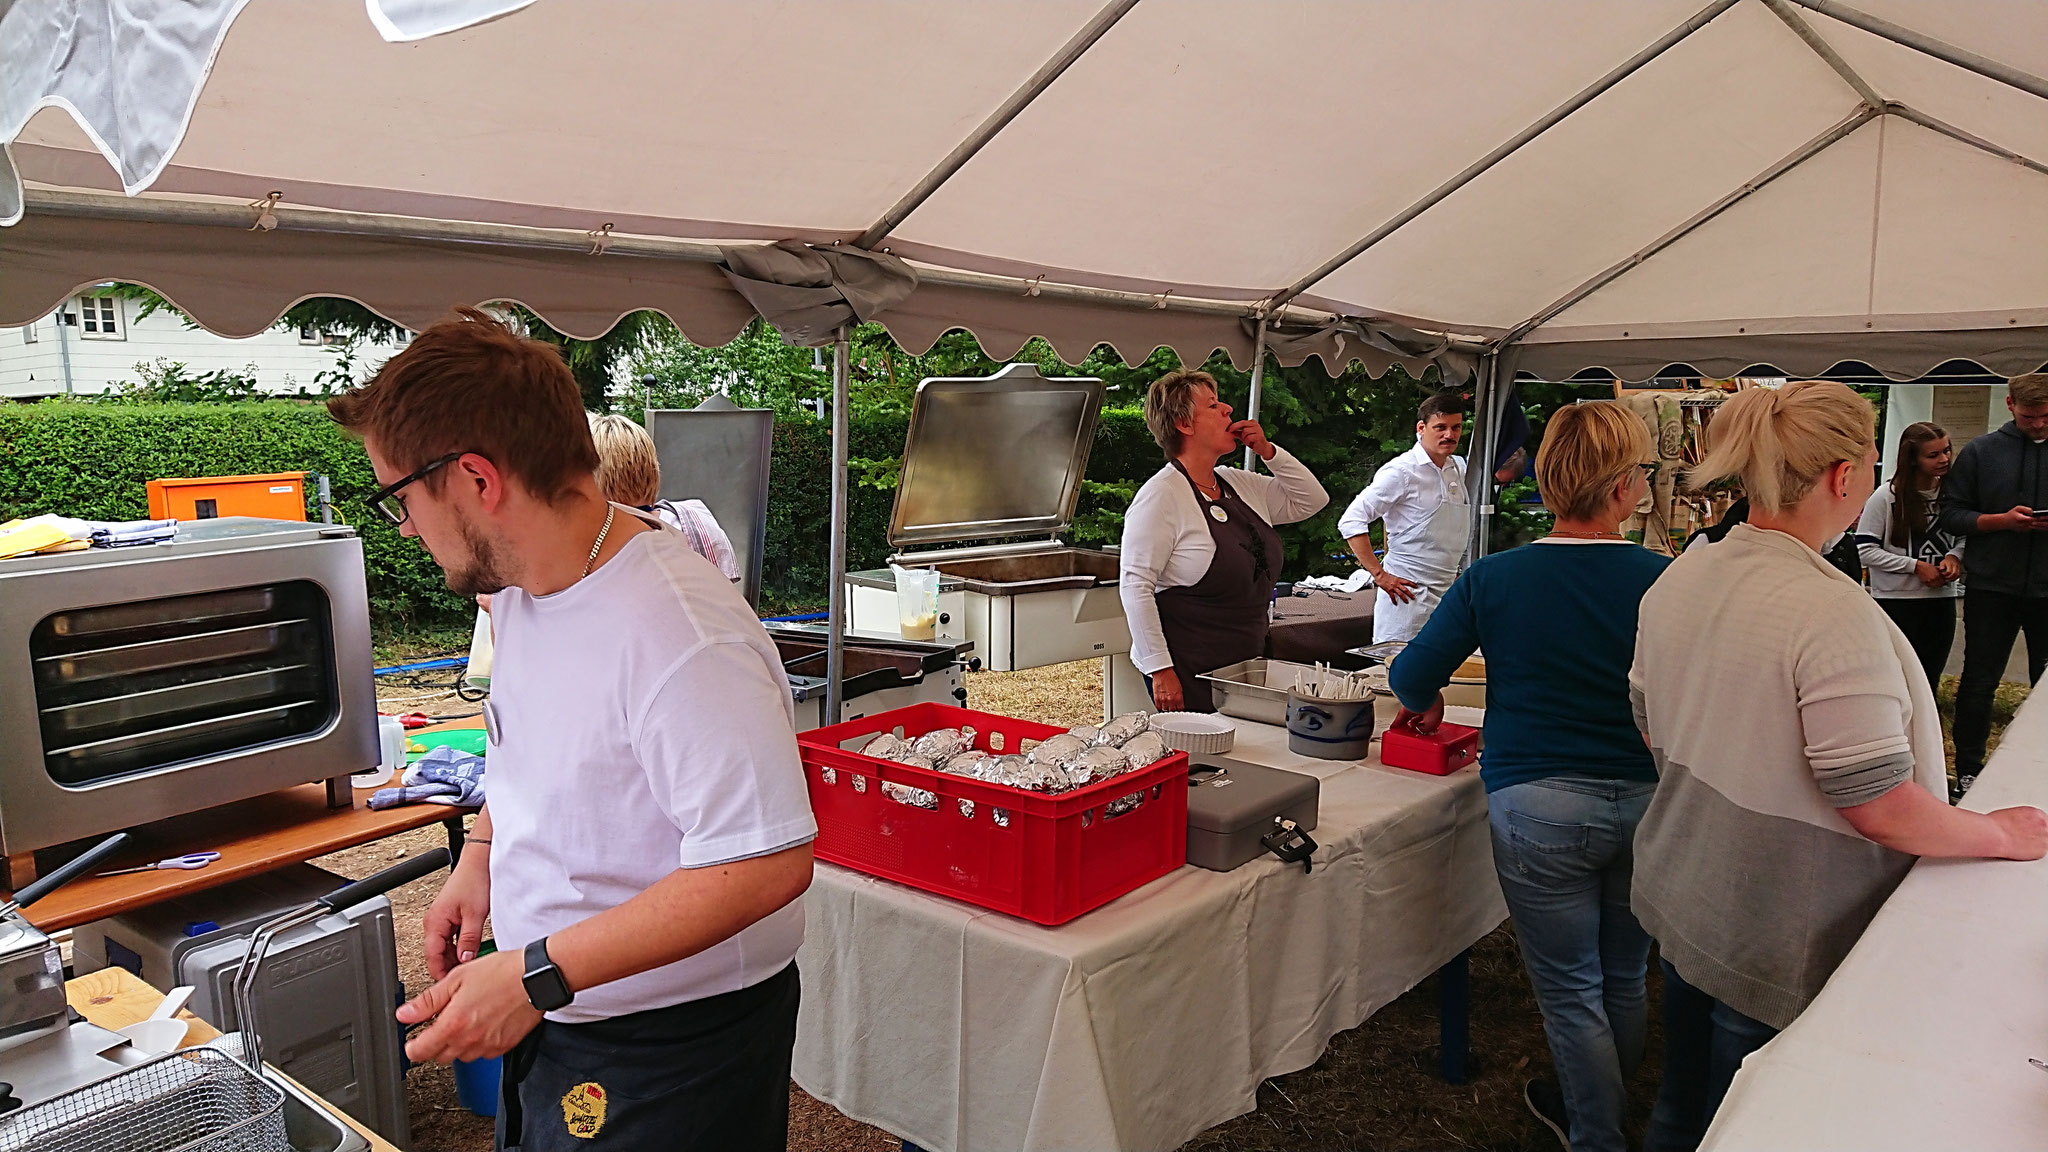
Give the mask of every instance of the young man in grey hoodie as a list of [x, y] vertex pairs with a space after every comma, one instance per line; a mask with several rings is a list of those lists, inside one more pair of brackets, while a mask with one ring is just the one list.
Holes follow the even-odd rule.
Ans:
[[1954, 735], [1958, 795], [1969, 788], [1983, 764], [1994, 694], [2017, 636], [2026, 633], [2030, 680], [2038, 684], [2048, 663], [2048, 372], [2017, 376], [2009, 382], [2007, 405], [2014, 418], [1995, 431], [1971, 441], [1957, 457], [1940, 495], [1939, 523], [1942, 530], [1971, 537], [1965, 558], [1965, 658], [1956, 700]]

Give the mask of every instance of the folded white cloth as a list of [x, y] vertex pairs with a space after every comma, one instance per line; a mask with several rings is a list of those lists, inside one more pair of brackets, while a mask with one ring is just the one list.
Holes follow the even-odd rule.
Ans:
[[1356, 569], [1349, 577], [1325, 576], [1309, 577], [1296, 582], [1297, 587], [1354, 593], [1371, 584], [1372, 576], [1362, 569]]
[[96, 546], [115, 546], [155, 542], [175, 538], [178, 521], [174, 519], [125, 521], [94, 521], [49, 514], [30, 518], [24, 524], [47, 524], [62, 530], [74, 541], [89, 541]]

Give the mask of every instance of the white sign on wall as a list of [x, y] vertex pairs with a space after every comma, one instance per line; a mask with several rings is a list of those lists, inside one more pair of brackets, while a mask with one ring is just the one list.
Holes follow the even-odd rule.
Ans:
[[1988, 386], [1945, 385], [1933, 387], [1933, 403], [1932, 420], [1948, 432], [1953, 446], [1959, 450], [1971, 440], [1990, 431], [1989, 415], [1994, 389]]

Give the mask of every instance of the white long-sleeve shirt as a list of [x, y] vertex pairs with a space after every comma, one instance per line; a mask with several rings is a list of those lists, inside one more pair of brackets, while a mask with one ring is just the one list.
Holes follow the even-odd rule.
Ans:
[[1401, 553], [1403, 545], [1418, 542], [1432, 517], [1444, 503], [1467, 503], [1465, 484], [1465, 459], [1453, 455], [1439, 469], [1420, 443], [1380, 467], [1366, 487], [1352, 501], [1339, 520], [1339, 531], [1346, 540], [1367, 533], [1373, 520], [1385, 520], [1386, 551], [1391, 555]]
[[[1172, 666], [1155, 598], [1158, 590], [1195, 585], [1206, 575], [1216, 553], [1204, 510], [1189, 482], [1170, 462], [1141, 487], [1126, 514], [1120, 552], [1120, 596], [1132, 637], [1131, 659], [1136, 669], [1149, 675]], [[1286, 450], [1276, 445], [1269, 476], [1234, 468], [1218, 468], [1215, 473], [1269, 525], [1291, 524], [1315, 514], [1328, 504], [1329, 496], [1315, 476]]]
[[1891, 541], [1895, 497], [1889, 484], [1879, 486], [1867, 501], [1855, 530], [1859, 557], [1868, 572], [1872, 596], [1882, 599], [1939, 599], [1960, 597], [1963, 588], [1955, 581], [1935, 588], [1921, 583], [1915, 571], [1918, 561], [1938, 565], [1945, 556], [1963, 557], [1966, 541], [1937, 529], [1911, 533], [1912, 547], [1902, 547]]

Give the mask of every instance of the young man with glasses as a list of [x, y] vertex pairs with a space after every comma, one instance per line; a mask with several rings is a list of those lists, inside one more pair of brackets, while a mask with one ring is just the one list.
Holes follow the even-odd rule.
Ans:
[[[490, 796], [459, 865], [425, 917], [427, 964], [437, 983], [398, 1011], [404, 1025], [427, 1024], [406, 1047], [416, 1062], [506, 1056], [499, 1145], [524, 1149], [780, 1149], [786, 1142], [789, 1074], [798, 1000], [797, 953], [815, 831], [793, 737], [791, 694], [774, 646], [734, 586], [682, 539], [601, 498], [594, 474], [598, 462], [575, 380], [552, 346], [522, 338], [480, 311], [466, 310], [419, 335], [365, 386], [329, 402], [335, 420], [362, 437], [382, 487], [372, 502], [431, 552], [457, 594], [493, 594], [497, 652], [487, 717]], [[477, 956], [486, 915], [502, 950]]]

